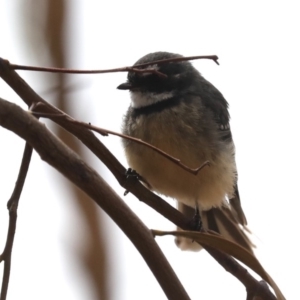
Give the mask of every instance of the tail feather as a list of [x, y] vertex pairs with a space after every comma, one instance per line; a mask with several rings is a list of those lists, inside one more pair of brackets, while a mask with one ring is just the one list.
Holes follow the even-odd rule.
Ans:
[[234, 188], [234, 195], [229, 201], [231, 209], [235, 216], [235, 217], [239, 223], [243, 226], [246, 226], [247, 224], [247, 220], [241, 206], [241, 203], [238, 188], [237, 183]]
[[[250, 240], [245, 231], [249, 231], [246, 227], [246, 219], [244, 215], [237, 212], [236, 208], [232, 208], [228, 205], [224, 205], [218, 208], [213, 208], [207, 211], [200, 211], [203, 227], [206, 229], [212, 230], [218, 233], [228, 239], [234, 242], [247, 249], [248, 251], [253, 252], [252, 248], [254, 247], [253, 243]], [[203, 248], [200, 245], [187, 238], [181, 237], [176, 237], [175, 242], [178, 247], [183, 250], [199, 251]], [[178, 208], [181, 212], [189, 218], [193, 218], [195, 211], [194, 209], [183, 204], [179, 202]]]
[[232, 212], [229, 208], [222, 206], [224, 207], [218, 208], [213, 208], [208, 211], [204, 211], [203, 214], [208, 214], [208, 219], [213, 218], [215, 223], [217, 223], [217, 231], [210, 227], [211, 221], [208, 224], [207, 228], [215, 231], [226, 238], [238, 244], [246, 249], [251, 252], [254, 245], [252, 243], [248, 237], [245, 232], [244, 226], [240, 225], [236, 220]]

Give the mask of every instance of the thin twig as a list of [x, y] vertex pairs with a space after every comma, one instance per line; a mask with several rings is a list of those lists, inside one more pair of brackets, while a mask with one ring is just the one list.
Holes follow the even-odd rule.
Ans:
[[[32, 155], [33, 147], [26, 142], [21, 163], [17, 180], [12, 194], [7, 204], [7, 207], [9, 211], [9, 221], [7, 237], [5, 248], [0, 256], [0, 262], [4, 261], [3, 276], [1, 291], [0, 300], [5, 300], [7, 295], [8, 288], [10, 275], [12, 250], [14, 241], [17, 219], [17, 212], [19, 201], [24, 185], [27, 175]], [[35, 109], [36, 105], [35, 103], [31, 103], [30, 110]]]
[[210, 166], [210, 162], [208, 161], [203, 162], [201, 166], [192, 169], [184, 164], [178, 159], [172, 156], [160, 149], [142, 140], [126, 135], [106, 129], [102, 128], [83, 122], [76, 120], [70, 116], [62, 112], [51, 114], [52, 113], [34, 112], [31, 113], [37, 116], [44, 117], [52, 119], [55, 118], [64, 118], [68, 121], [79, 126], [92, 130], [104, 136], [108, 136], [109, 134], [117, 136], [134, 142], [145, 146], [153, 150], [174, 163], [191, 174], [196, 175], [206, 166]]
[[213, 60], [218, 65], [218, 57], [215, 55], [208, 55], [206, 56], [199, 56], [179, 57], [160, 60], [142, 64], [140, 64], [128, 67], [117, 68], [101, 70], [81, 70], [61, 68], [44, 67], [40, 67], [28, 66], [24, 65], [10, 64], [10, 68], [14, 70], [20, 70], [35, 71], [55, 73], [76, 74], [100, 74], [105, 73], [126, 72], [132, 72], [151, 73], [155, 73], [161, 76], [166, 77], [166, 75], [154, 69], [148, 68], [150, 69], [141, 70], [138, 68], [153, 65], [158, 65], [166, 63], [175, 62], [186, 61], [200, 59], [208, 59]]
[[94, 126], [93, 125], [82, 122], [72, 119], [69, 121], [71, 122], [78, 125], [92, 130], [101, 134], [102, 135], [106, 136], [110, 134], [138, 143], [147, 147], [160, 154], [164, 157], [173, 162], [188, 172], [197, 175], [205, 166], [209, 166], [209, 161], [205, 161], [202, 165], [194, 169], [190, 168], [184, 164], [178, 159], [172, 156], [158, 148], [140, 139], [135, 138], [130, 136], [119, 133], [109, 130]]
[[19, 200], [21, 195], [31, 160], [32, 152], [32, 147], [26, 142], [25, 146], [22, 160], [17, 180], [12, 194], [7, 204], [9, 212], [9, 223], [6, 244], [4, 249], [0, 257], [0, 262], [4, 260], [3, 277], [1, 291], [0, 300], [5, 300], [7, 295], [9, 280], [10, 276], [11, 262], [11, 257], [16, 227], [17, 217], [17, 212]]
[[165, 78], [169, 77], [167, 75], [152, 68], [145, 69], [141, 69], [134, 67], [130, 68], [128, 68], [128, 71], [138, 73], [150, 73], [158, 75], [160, 77]]
[[217, 65], [219, 65], [218, 60], [218, 56], [214, 55], [205, 55], [200, 56], [194, 56], [182, 57], [178, 57], [166, 59], [159, 60], [151, 62], [136, 65], [133, 67], [145, 67], [151, 65], [157, 64], [158, 65], [166, 63], [175, 62], [188, 61], [192, 60], [205, 59], [213, 60]]

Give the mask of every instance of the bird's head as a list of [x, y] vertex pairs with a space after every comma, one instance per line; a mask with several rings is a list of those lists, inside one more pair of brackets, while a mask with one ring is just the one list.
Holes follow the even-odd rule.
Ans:
[[[157, 102], [169, 99], [178, 96], [188, 90], [194, 82], [200, 75], [196, 69], [192, 66], [190, 62], [184, 61], [177, 61], [160, 64], [155, 63], [157, 61], [182, 57], [182, 55], [165, 52], [154, 52], [156, 53], [151, 53], [141, 58], [134, 64], [134, 68], [144, 71], [139, 72], [132, 71], [128, 72], [127, 82], [120, 85], [117, 88], [121, 90], [128, 90], [131, 92], [132, 106], [136, 108], [151, 105]], [[152, 64], [145, 66], [139, 66], [139, 65], [151, 63], [152, 61], [154, 63]]]

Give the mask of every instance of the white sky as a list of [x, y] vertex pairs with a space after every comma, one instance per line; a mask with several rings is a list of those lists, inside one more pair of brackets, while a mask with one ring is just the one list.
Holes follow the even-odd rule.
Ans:
[[[68, 40], [70, 47], [69, 68], [102, 69], [130, 65], [143, 55], [155, 51], [168, 51], [186, 55], [215, 54], [219, 56], [220, 67], [209, 61], [197, 61], [193, 62], [203, 75], [221, 91], [230, 104], [231, 124], [236, 147], [241, 199], [248, 219], [250, 229], [254, 232], [258, 258], [282, 290], [287, 299], [297, 299], [300, 262], [299, 255], [299, 171], [300, 167], [299, 122], [299, 81], [300, 59], [299, 30], [300, 26], [298, 1], [150, 1], [79, 1], [72, 1], [74, 8], [71, 13], [70, 25], [75, 34]], [[8, 299], [92, 299], [83, 295], [90, 288], [69, 250], [81, 241], [76, 240], [82, 224], [78, 213], [71, 217], [72, 196], [66, 189], [64, 179], [35, 155], [22, 196], [12, 262], [12, 270]], [[245, 299], [245, 288], [204, 252], [196, 253], [182, 252], [175, 247], [172, 237], [156, 238], [158, 242], [192, 299]], [[122, 116], [130, 102], [128, 93], [116, 90], [116, 86], [125, 81], [126, 73], [89, 76], [70, 76], [70, 82], [79, 86], [73, 102], [74, 109], [71, 113], [79, 119], [119, 132]], [[115, 300], [144, 299], [165, 299], [164, 294], [140, 256], [122, 232], [108, 218], [107, 233], [113, 250], [110, 265], [118, 273], [113, 280]], [[47, 49], [42, 36], [39, 36], [39, 11], [26, 28], [20, 28], [17, 19], [25, 12], [25, 0], [6, 1], [0, 0], [0, 33], [1, 39], [0, 56], [14, 63], [37, 65], [36, 58], [26, 46], [24, 31], [35, 30], [35, 38], [40, 41], [41, 53], [40, 61], [46, 61]], [[2, 250], [6, 236], [7, 217], [6, 204], [15, 182], [24, 144], [19, 138], [0, 127], [0, 245]], [[172, 230], [172, 225], [129, 194], [124, 200], [151, 229]], [[19, 72], [33, 88], [48, 100], [53, 101], [56, 96], [45, 92], [52, 88], [44, 75]], [[119, 138], [115, 137], [100, 138], [126, 166]], [[25, 107], [20, 99], [1, 81], [0, 86], [0, 96]], [[107, 176], [119, 194], [124, 194], [108, 171]], [[97, 169], [101, 165], [92, 157], [91, 164]], [[74, 227], [79, 228], [74, 235], [69, 232]]]

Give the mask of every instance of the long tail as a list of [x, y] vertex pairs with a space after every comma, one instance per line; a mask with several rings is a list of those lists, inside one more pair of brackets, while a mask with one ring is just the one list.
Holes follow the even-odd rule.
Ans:
[[[255, 247], [245, 232], [251, 233], [246, 226], [247, 222], [242, 210], [239, 204], [239, 198], [229, 200], [229, 204], [225, 204], [221, 207], [217, 208], [213, 208], [207, 211], [200, 211], [203, 227], [214, 231], [218, 233], [228, 239], [240, 245], [248, 250], [248, 251], [253, 252], [252, 248]], [[180, 249], [185, 250], [198, 251], [202, 249], [200, 245], [187, 238], [178, 237], [174, 240], [176, 244]], [[178, 208], [183, 214], [192, 219], [195, 213], [195, 209], [192, 208], [181, 203], [178, 203]], [[238, 196], [238, 192], [236, 195]]]
[[213, 208], [208, 211], [202, 211], [202, 220], [204, 228], [207, 228], [216, 232], [228, 239], [234, 242], [247, 249], [248, 251], [253, 252], [252, 248], [255, 247], [254, 246], [245, 232], [250, 230], [244, 225], [241, 225], [235, 217], [233, 211], [228, 207], [224, 206], [220, 208]]

